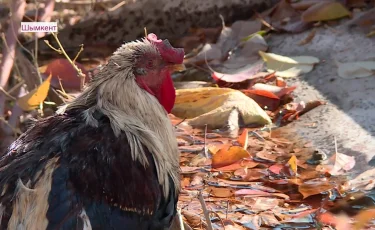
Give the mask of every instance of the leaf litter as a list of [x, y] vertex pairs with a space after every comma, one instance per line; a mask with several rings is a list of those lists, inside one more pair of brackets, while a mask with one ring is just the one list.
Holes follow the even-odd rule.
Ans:
[[[296, 86], [290, 86], [284, 79], [295, 78], [312, 71], [321, 61], [313, 56], [285, 56], [270, 52], [265, 38], [273, 30], [289, 32], [300, 32], [314, 26], [313, 22], [331, 21], [350, 16], [351, 12], [341, 3], [333, 1], [311, 1], [288, 2], [282, 0], [273, 8], [261, 14], [253, 21], [236, 23], [230, 26], [224, 25], [216, 43], [207, 43], [196, 55], [187, 55], [186, 64], [208, 69], [212, 82], [217, 83], [217, 88], [206, 88], [177, 90], [176, 106], [172, 112], [175, 116], [171, 121], [176, 124], [182, 121], [180, 131], [177, 135], [190, 135], [201, 142], [185, 143], [190, 146], [201, 146], [195, 152], [187, 151], [183, 145], [179, 147], [186, 161], [181, 161], [182, 175], [182, 194], [178, 205], [187, 213], [184, 220], [196, 229], [207, 228], [207, 220], [203, 218], [202, 209], [196, 194], [201, 191], [214, 229], [261, 229], [265, 228], [286, 229], [304, 228], [309, 229], [327, 229], [333, 227], [337, 229], [360, 229], [370, 224], [375, 215], [369, 203], [354, 207], [346, 201], [366, 199], [372, 196], [365, 192], [358, 195], [358, 191], [371, 191], [375, 185], [375, 173], [372, 169], [352, 179], [346, 175], [355, 165], [355, 158], [344, 154], [337, 150], [328, 158], [310, 143], [302, 144], [293, 139], [285, 139], [271, 130], [292, 122], [316, 107], [326, 105], [324, 101], [295, 102], [293, 95]], [[345, 63], [338, 63], [339, 76], [347, 79], [373, 75], [372, 60]], [[298, 45], [308, 45], [316, 36], [316, 28], [310, 34]], [[350, 212], [338, 215], [336, 211], [345, 202], [349, 207]], [[237, 112], [238, 118], [232, 120], [228, 114], [233, 114], [233, 106]], [[226, 129], [234, 129], [235, 136], [229, 135]], [[241, 107], [242, 102], [250, 100], [248, 105]], [[215, 133], [215, 138], [211, 139], [204, 138]], [[348, 0], [346, 4], [356, 4]], [[192, 213], [199, 214], [192, 218]], [[262, 22], [261, 26], [254, 22]], [[206, 147], [208, 155], [204, 154]], [[248, 31], [243, 33], [237, 31]]]

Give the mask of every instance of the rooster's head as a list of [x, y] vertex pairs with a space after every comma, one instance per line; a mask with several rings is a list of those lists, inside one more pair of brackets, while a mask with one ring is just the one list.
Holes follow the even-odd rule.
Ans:
[[[165, 109], [168, 113], [172, 110], [175, 100], [175, 91], [170, 72], [184, 69], [183, 61], [184, 55], [184, 50], [181, 48], [176, 48], [172, 47], [168, 40], [159, 40], [155, 34], [149, 34], [146, 38], [141, 41], [130, 42], [125, 44], [117, 50], [109, 60], [107, 67], [118, 73], [115, 75], [108, 75], [117, 78], [125, 78], [128, 80], [134, 80], [139, 87], [156, 97], [159, 102]], [[119, 79], [119, 84], [123, 84], [121, 80]]]

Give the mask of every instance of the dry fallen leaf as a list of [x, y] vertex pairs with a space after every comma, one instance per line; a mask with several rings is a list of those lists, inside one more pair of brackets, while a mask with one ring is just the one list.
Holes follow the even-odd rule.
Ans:
[[351, 14], [349, 10], [344, 7], [341, 3], [337, 2], [324, 1], [322, 2], [314, 5], [307, 9], [307, 10], [303, 12], [301, 16], [303, 21], [307, 22], [324, 21], [333, 20], [352, 15]]
[[267, 226], [275, 226], [280, 224], [280, 223], [277, 219], [273, 213], [267, 212], [265, 212], [260, 214], [262, 222], [262, 224], [263, 224]]
[[236, 21], [229, 27], [224, 26], [218, 39], [216, 44], [206, 44], [199, 53], [195, 56], [184, 61], [186, 63], [200, 63], [200, 62], [204, 63], [205, 60], [219, 60], [228, 54], [229, 51], [236, 47], [240, 41], [240, 39], [251, 34], [255, 33], [261, 29], [261, 23], [258, 21]]
[[277, 96], [279, 98], [283, 97], [284, 95], [289, 94], [295, 90], [296, 88], [296, 86], [286, 87], [281, 87], [273, 85], [271, 85], [260, 83], [255, 83], [251, 88], [251, 89], [258, 90], [262, 90], [270, 92]]
[[326, 192], [332, 189], [334, 186], [325, 180], [309, 180], [311, 181], [306, 181], [302, 184], [300, 185], [298, 191], [302, 194], [304, 199], [310, 196], [319, 194], [323, 192]]
[[20, 108], [26, 111], [30, 111], [37, 108], [46, 98], [47, 97], [50, 86], [52, 75], [48, 75], [50, 76], [39, 86], [35, 89], [31, 91], [27, 94], [25, 96], [21, 97], [17, 100], [17, 104], [21, 107]]
[[332, 175], [338, 175], [342, 174], [342, 170], [348, 171], [352, 169], [355, 165], [356, 161], [355, 162], [355, 157], [346, 155], [341, 153], [337, 153], [332, 157], [335, 157], [335, 163], [333, 168], [329, 173]]
[[237, 140], [244, 149], [247, 149], [248, 145], [248, 129], [244, 129], [242, 133], [238, 138]]
[[362, 61], [360, 62], [355, 62], [341, 63], [337, 62], [338, 70], [338, 75], [342, 78], [347, 79], [351, 79], [367, 77], [371, 76], [375, 74], [375, 61]]
[[238, 169], [245, 168], [250, 169], [256, 167], [259, 163], [249, 160], [245, 160], [238, 162], [222, 167], [218, 167], [220, 168], [213, 169], [213, 171], [232, 172]]
[[239, 71], [234, 73], [225, 73], [213, 72], [212, 74], [212, 78], [216, 80], [219, 80], [233, 83], [240, 82], [251, 79], [255, 78], [258, 76], [256, 75], [263, 67], [263, 62], [258, 62], [249, 66], [245, 66], [247, 67]]
[[373, 30], [373, 26], [375, 23], [375, 8], [373, 8], [369, 10], [364, 12], [360, 15], [349, 22], [348, 25], [349, 26], [357, 25], [358, 26], [365, 30], [366, 33], [371, 32], [369, 31]]
[[212, 196], [220, 198], [225, 198], [232, 197], [234, 194], [234, 190], [229, 188], [212, 187], [209, 187], [207, 190], [208, 193]]
[[227, 88], [222, 88], [206, 87], [208, 88], [186, 89], [176, 90], [176, 96], [177, 94], [175, 105], [172, 111], [173, 115], [183, 118], [187, 118], [190, 125], [199, 127], [203, 127], [207, 124], [208, 128], [220, 128], [226, 126], [228, 121], [229, 116], [233, 109], [237, 109], [240, 113], [243, 119], [245, 125], [255, 124], [260, 125], [270, 124], [271, 120], [265, 111], [254, 101], [241, 92], [239, 91]]
[[296, 77], [301, 74], [310, 72], [313, 68], [315, 64], [319, 63], [319, 59], [315, 57], [309, 56], [303, 56], [289, 57], [283, 56], [276, 54], [259, 51], [260, 55], [267, 64], [267, 71], [272, 72], [276, 71], [276, 75], [282, 77], [288, 78], [289, 77]]
[[295, 174], [297, 174], [297, 159], [295, 155], [294, 155], [289, 159], [288, 164], [289, 166], [294, 173]]
[[[80, 90], [81, 79], [79, 78], [76, 70], [67, 59], [63, 58], [59, 58], [52, 61], [46, 65], [38, 68], [43, 77], [44, 76], [52, 75], [51, 85], [55, 88], [61, 88], [59, 79], [61, 80], [61, 84], [64, 90], [68, 91], [74, 91]], [[81, 64], [76, 62], [77, 67], [82, 70], [82, 71], [86, 76], [85, 80], [86, 84], [89, 80], [88, 73], [85, 69], [85, 67]]]
[[276, 162], [277, 156], [278, 155], [274, 154], [268, 152], [264, 150], [256, 153], [256, 157], [261, 158], [259, 159], [266, 160], [272, 162]]
[[360, 230], [364, 228], [368, 222], [375, 218], [375, 209], [368, 209], [370, 210], [366, 210], [362, 211], [354, 217], [355, 221], [354, 230]]
[[200, 216], [194, 212], [186, 210], [182, 210], [182, 214], [186, 219], [188, 224], [192, 227], [198, 227], [202, 225], [202, 220]]
[[223, 167], [234, 163], [242, 159], [250, 156], [250, 155], [244, 148], [237, 146], [224, 145], [212, 158], [212, 167], [215, 168]]
[[251, 98], [261, 107], [267, 110], [273, 111], [279, 108], [280, 104], [280, 98], [276, 95], [273, 93], [266, 90], [248, 89], [250, 90], [241, 90], [244, 94]]
[[348, 183], [350, 188], [357, 189], [361, 189], [370, 190], [375, 187], [374, 180], [375, 182], [375, 169], [371, 169], [362, 173], [355, 178], [347, 182]]

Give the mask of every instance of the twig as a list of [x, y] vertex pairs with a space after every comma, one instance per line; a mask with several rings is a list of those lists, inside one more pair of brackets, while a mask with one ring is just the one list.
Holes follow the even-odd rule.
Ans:
[[229, 200], [227, 200], [226, 214], [226, 219], [228, 219], [228, 210], [229, 204]]
[[44, 40], [44, 41], [46, 44], [48, 46], [53, 50], [58, 53], [60, 54], [64, 54], [63, 53], [60, 49], [57, 49], [50, 44], [48, 40]]
[[[220, 221], [222, 225], [224, 230], [225, 230], [225, 226], [224, 222], [217, 212], [213, 211], [210, 211], [210, 213], [213, 213]], [[227, 217], [226, 218], [227, 220]]]
[[[38, 39], [39, 33], [35, 33], [34, 36], [34, 48], [35, 46], [34, 55], [36, 61], [38, 58]], [[38, 16], [39, 2], [36, 0], [34, 0], [36, 8], [35, 13], [35, 20], [38, 21]], [[39, 65], [35, 66], [38, 67], [38, 66]]]
[[75, 57], [74, 57], [73, 62], [74, 64], [76, 60], [84, 49], [83, 46], [85, 45], [81, 44], [80, 47], [80, 49]]
[[251, 134], [255, 135], [256, 137], [262, 141], [265, 141], [265, 139], [259, 134], [255, 131], [251, 131]]
[[[5, 36], [3, 32], [1, 36], [2, 38], [3, 44], [4, 44], [8, 52], [12, 51], [11, 50], [7, 43], [6, 37]], [[16, 71], [19, 76], [21, 75], [20, 70], [17, 64], [18, 63], [14, 63], [14, 66]], [[15, 55], [11, 55], [12, 60], [14, 61], [16, 59], [15, 56], [17, 55], [13, 54]], [[15, 35], [16, 40], [18, 41], [17, 35]]]
[[326, 24], [324, 24], [324, 26], [325, 28], [330, 30], [332, 32], [336, 34], [341, 34], [341, 32], [337, 30]]
[[108, 11], [114, 11], [121, 7], [122, 6], [126, 4], [126, 1], [123, 1], [119, 3], [111, 8], [108, 9]]
[[0, 86], [3, 87], [7, 84], [14, 61], [15, 52], [16, 46], [16, 38], [20, 27], [20, 23], [25, 12], [26, 2], [23, 0], [16, 0], [12, 2], [11, 9], [12, 14], [9, 27], [6, 33], [4, 43], [7, 49], [3, 49], [3, 55], [1, 64], [0, 69], [1, 69], [0, 82]]
[[[55, 0], [49, 0], [45, 1], [44, 11], [40, 17], [40, 21], [45, 22], [50, 22], [51, 20], [51, 16], [53, 12], [55, 4]], [[43, 37], [46, 33], [44, 32], [39, 32], [35, 34], [36, 41], [37, 39], [38, 38]], [[37, 14], [38, 10], [36, 10], [36, 15], [35, 19], [38, 20]], [[37, 0], [34, 1], [37, 3]]]
[[264, 20], [260, 14], [254, 11], [253, 11], [258, 19], [259, 19], [262, 24], [270, 29], [274, 31], [279, 31], [271, 25], [266, 21]]
[[186, 119], [186, 116], [185, 118], [174, 126], [176, 129], [177, 127], [177, 126], [183, 123]]
[[209, 216], [209, 211], [208, 211], [204, 200], [202, 194], [201, 190], [198, 195], [198, 198], [201, 204], [203, 211], [206, 221], [207, 225], [207, 230], [213, 230], [212, 224]]
[[182, 218], [181, 209], [179, 209], [177, 210], [180, 224], [180, 230], [185, 230], [184, 225], [183, 219]]
[[63, 87], [62, 84], [61, 78], [59, 77], [58, 76], [59, 83], [61, 90], [65, 95], [66, 93], [66, 92]]
[[[26, 4], [26, 0], [14, 0], [11, 4], [11, 17], [10, 24], [5, 36], [3, 36], [3, 43], [6, 48], [7, 49], [3, 49], [3, 53], [2, 60], [0, 66], [0, 85], [2, 88], [6, 88], [14, 62], [15, 53], [16, 49], [16, 43], [19, 27], [20, 29], [22, 18], [25, 12]], [[0, 115], [4, 114], [5, 108], [5, 104], [6, 100], [4, 94], [0, 94]], [[9, 133], [10, 130], [6, 126], [0, 125], [0, 129], [2, 129], [5, 133]], [[11, 127], [11, 130], [14, 131], [13, 127]], [[10, 123], [6, 123], [8, 127]]]
[[206, 138], [207, 140], [207, 124], [205, 125], [204, 140], [204, 153], [206, 158], [208, 159], [208, 152], [207, 146], [206, 142], [207, 144]]
[[[82, 71], [71, 59], [66, 52], [58, 38], [56, 33], [52, 32], [52, 34], [57, 43], [59, 47], [59, 49], [57, 49], [51, 45], [49, 44], [48, 40], [44, 40], [45, 43], [52, 49], [60, 54], [63, 54], [65, 57], [77, 72], [78, 76], [81, 80], [81, 84], [80, 86], [81, 90], [83, 89], [85, 81], [85, 78], [86, 76]], [[81, 49], [83, 49], [83, 46], [81, 46]], [[78, 55], [79, 55], [81, 51], [77, 54]]]
[[1, 92], [12, 100], [15, 100], [13, 101], [17, 100], [17, 99], [4, 90], [4, 88], [0, 86], [0, 90]]

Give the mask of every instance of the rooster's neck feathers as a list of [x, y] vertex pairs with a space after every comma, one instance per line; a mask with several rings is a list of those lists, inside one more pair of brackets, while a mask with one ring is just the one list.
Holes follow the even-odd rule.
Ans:
[[98, 122], [93, 115], [98, 110], [109, 118], [113, 131], [117, 137], [121, 132], [125, 133], [130, 145], [132, 159], [139, 161], [146, 167], [149, 163], [145, 154], [144, 146], [153, 154], [157, 170], [159, 182], [163, 187], [165, 196], [168, 196], [168, 192], [169, 184], [168, 175], [172, 177], [176, 189], [179, 189], [179, 157], [178, 150], [173, 128], [164, 109], [159, 103], [157, 99], [142, 89], [137, 85], [133, 71], [134, 63], [138, 55], [144, 52], [158, 52], [147, 40], [142, 42], [133, 42], [126, 44], [118, 49], [110, 59], [107, 65], [102, 68], [97, 75], [82, 94], [69, 104], [61, 108], [58, 112], [61, 113], [68, 109], [85, 108], [84, 116], [87, 123], [92, 126], [96, 127]]

